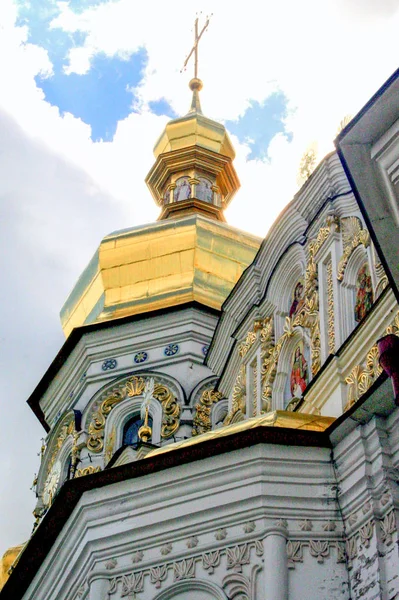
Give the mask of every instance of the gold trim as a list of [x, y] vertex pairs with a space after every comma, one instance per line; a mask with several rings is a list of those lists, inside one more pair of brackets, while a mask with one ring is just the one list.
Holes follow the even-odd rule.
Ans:
[[192, 435], [195, 436], [206, 432], [211, 429], [211, 412], [213, 404], [217, 403], [223, 396], [220, 392], [214, 390], [214, 388], [209, 388], [203, 392], [199, 401], [194, 407], [195, 411], [193, 422]]
[[252, 418], [204, 433], [191, 438], [152, 450], [144, 457], [147, 458], [155, 456], [179, 449], [179, 448], [192, 446], [202, 442], [217, 438], [225, 437], [239, 432], [249, 430], [258, 427], [267, 427], [297, 429], [317, 431], [324, 431], [335, 421], [335, 417], [330, 417], [283, 411], [278, 410], [256, 417]]
[[[379, 363], [379, 354], [377, 345], [373, 345], [368, 352], [363, 364], [357, 365], [352, 369], [349, 375], [344, 379], [348, 387], [347, 394], [347, 402], [345, 406], [344, 411], [348, 410], [371, 386], [381, 373], [382, 369]], [[399, 310], [393, 322], [386, 329], [386, 334], [394, 334], [399, 336]]]
[[338, 264], [337, 275], [337, 280], [342, 281], [344, 276], [345, 270], [349, 259], [354, 250], [361, 244], [366, 248], [370, 245], [370, 237], [368, 231], [362, 227], [362, 223], [358, 217], [353, 216], [349, 217], [341, 218], [342, 234], [342, 238], [344, 250], [343, 254]]
[[82, 469], [77, 469], [75, 477], [77, 478], [95, 473], [100, 472], [102, 470], [100, 466], [95, 467], [91, 465], [87, 467]]
[[[105, 397], [98, 408], [94, 410], [91, 421], [88, 428], [89, 437], [87, 441], [87, 447], [90, 452], [99, 453], [104, 449], [104, 431], [107, 418], [114, 407], [128, 397], [135, 397], [141, 395], [144, 391], [146, 381], [143, 377], [133, 376], [126, 382], [122, 382]], [[181, 409], [179, 404], [169, 389], [164, 384], [155, 383], [153, 397], [161, 403], [162, 407], [162, 417], [161, 436], [164, 438], [169, 438], [176, 432], [180, 424], [180, 417]]]
[[326, 273], [327, 271], [327, 305], [328, 327], [328, 346], [330, 354], [334, 354], [336, 345], [335, 338], [335, 325], [334, 302], [333, 275], [333, 268], [332, 261], [331, 257], [327, 264]]

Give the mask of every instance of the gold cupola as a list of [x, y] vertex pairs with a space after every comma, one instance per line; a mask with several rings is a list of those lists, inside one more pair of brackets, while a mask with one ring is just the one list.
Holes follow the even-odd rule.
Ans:
[[202, 81], [195, 77], [190, 81], [189, 86], [193, 93], [190, 111], [183, 117], [172, 120], [168, 123], [154, 147], [155, 163], [146, 178], [146, 182], [155, 201], [162, 209], [159, 220], [188, 213], [201, 213], [218, 220], [225, 221], [223, 209], [227, 207], [240, 185], [233, 163], [235, 152], [225, 127], [221, 124], [203, 115], [200, 104], [199, 93], [202, 88]]
[[82, 274], [61, 311], [62, 326], [67, 337], [75, 327], [142, 314], [194, 302], [219, 310], [244, 270], [253, 260], [261, 241], [258, 237], [229, 226], [225, 221], [223, 211], [239, 187], [239, 181], [232, 163], [235, 153], [225, 127], [203, 115], [200, 106], [199, 94], [202, 84], [197, 77], [189, 82], [193, 95], [190, 110], [186, 116], [170, 121], [154, 147], [155, 163], [145, 180], [155, 200], [162, 210], [157, 222], [112, 233], [104, 238], [88, 266]]

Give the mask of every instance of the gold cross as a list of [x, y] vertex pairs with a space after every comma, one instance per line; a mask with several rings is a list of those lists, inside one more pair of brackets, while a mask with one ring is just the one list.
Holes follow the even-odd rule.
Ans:
[[210, 18], [211, 17], [207, 17], [205, 24], [200, 33], [198, 35], [198, 16], [195, 21], [195, 36], [194, 45], [191, 50], [184, 63], [182, 71], [186, 69], [188, 62], [193, 54], [194, 52], [194, 78], [198, 78], [198, 44], [204, 32], [207, 28], [209, 24]]

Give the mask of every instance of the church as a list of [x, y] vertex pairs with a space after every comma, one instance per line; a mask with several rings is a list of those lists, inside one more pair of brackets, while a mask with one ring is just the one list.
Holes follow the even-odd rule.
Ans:
[[224, 212], [240, 185], [234, 165], [234, 148], [225, 127], [203, 115], [200, 102], [201, 80], [196, 76], [189, 82], [193, 101], [187, 114], [168, 123], [154, 146], [155, 161], [145, 181], [160, 210], [158, 222], [113, 232], [103, 239], [61, 310], [61, 323], [67, 339], [27, 402], [47, 432], [36, 487], [35, 527], [29, 542], [4, 556], [1, 600], [363, 600], [399, 598], [398, 524], [399, 520], [399, 285], [398, 268], [399, 192], [399, 70], [337, 137], [336, 150], [322, 160], [262, 240], [226, 224]]

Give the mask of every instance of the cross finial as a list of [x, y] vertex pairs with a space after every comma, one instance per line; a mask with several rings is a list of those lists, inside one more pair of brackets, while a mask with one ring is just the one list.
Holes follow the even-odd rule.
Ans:
[[205, 24], [202, 29], [200, 33], [198, 33], [198, 16], [195, 20], [195, 33], [194, 44], [184, 63], [182, 70], [185, 70], [188, 63], [192, 55], [194, 54], [194, 79], [198, 79], [198, 45], [201, 38], [203, 34], [209, 25], [210, 17], [207, 17]]

